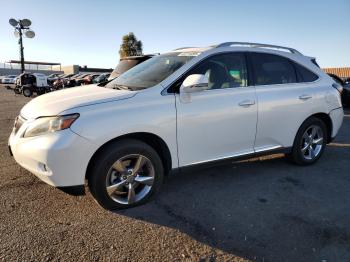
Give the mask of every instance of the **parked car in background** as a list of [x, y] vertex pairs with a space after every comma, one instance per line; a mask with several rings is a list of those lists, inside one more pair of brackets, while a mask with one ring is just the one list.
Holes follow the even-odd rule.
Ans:
[[62, 75], [63, 74], [58, 73], [55, 73], [48, 75], [47, 78], [50, 79], [58, 77]]
[[66, 74], [59, 74], [57, 75], [49, 75], [48, 78], [48, 82], [51, 86], [52, 85], [54, 81], [55, 81], [59, 78], [64, 76]]
[[100, 75], [93, 80], [93, 83], [96, 84], [103, 83], [107, 81], [108, 81], [108, 79], [110, 75], [110, 73], [104, 73]]
[[[254, 43], [241, 43], [229, 42], [205, 48], [181, 48], [152, 58], [134, 67], [102, 87], [76, 88], [55, 92], [36, 98], [23, 107], [15, 122], [9, 141], [10, 150], [18, 163], [48, 184], [58, 187], [83, 187], [86, 179], [92, 194], [99, 204], [109, 210], [132, 207], [146, 202], [161, 189], [164, 177], [172, 170], [246, 158], [263, 154], [284, 153], [295, 163], [304, 166], [316, 163], [320, 158], [326, 146], [337, 134], [343, 120], [343, 111], [338, 84], [306, 56], [292, 48]], [[209, 187], [208, 193], [213, 193]]]
[[55, 81], [59, 78], [65, 76], [65, 74], [58, 74], [54, 73], [56, 74], [50, 74], [47, 78], [48, 84], [51, 85], [52, 85], [54, 81]]
[[[55, 90], [60, 89], [66, 87], [71, 87], [69, 80], [77, 74], [63, 74], [65, 75], [58, 76], [55, 81], [54, 81], [52, 85]], [[71, 85], [74, 86], [76, 85]]]
[[0, 78], [0, 85], [2, 83], [2, 79], [7, 77], [7, 75], [1, 75]]
[[344, 81], [342, 96], [342, 100], [345, 105], [350, 106], [350, 81], [346, 81], [345, 83]]
[[75, 78], [80, 76], [82, 74], [78, 73], [76, 74], [70, 74], [63, 78], [62, 79], [62, 83], [61, 81], [62, 87], [74, 87], [75, 85], [75, 80], [74, 80]]
[[66, 74], [63, 76], [59, 78], [61, 78], [67, 80], [76, 76], [80, 74], [69, 73], [71, 74]]
[[76, 75], [75, 75], [69, 79], [67, 81], [67, 86], [73, 87], [75, 86], [79, 86], [84, 82], [84, 78], [90, 74], [88, 73], [80, 73]]
[[99, 74], [90, 74], [86, 76], [83, 79], [83, 80], [82, 84], [86, 85], [93, 84], [94, 79], [95, 79], [101, 75]]
[[349, 106], [350, 104], [350, 83], [342, 80], [341, 78], [334, 74], [328, 73], [329, 76], [333, 78], [335, 82], [342, 86], [342, 90], [341, 95], [342, 103], [345, 105]]
[[18, 76], [16, 75], [8, 75], [4, 77], [3, 77], [1, 81], [2, 84], [15, 84], [15, 78]]
[[334, 81], [338, 83], [343, 86], [344, 85], [344, 81], [339, 77], [336, 75], [331, 73], [327, 73], [328, 75], [334, 79]]
[[58, 90], [63, 88], [64, 86], [64, 79], [62, 78], [58, 78], [51, 84], [50, 84], [54, 90]]
[[120, 61], [116, 67], [110, 75], [108, 79], [109, 80], [113, 79], [117, 77], [123, 73], [127, 71], [133, 67], [155, 56], [155, 54], [151, 54], [149, 55], [135, 56], [125, 57], [120, 59]]

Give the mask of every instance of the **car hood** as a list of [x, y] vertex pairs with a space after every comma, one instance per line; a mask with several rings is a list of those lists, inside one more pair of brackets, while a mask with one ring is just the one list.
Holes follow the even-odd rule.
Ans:
[[23, 107], [21, 111], [21, 116], [27, 119], [33, 119], [42, 116], [49, 116], [56, 115], [66, 110], [79, 107], [125, 99], [133, 97], [137, 92], [126, 90], [117, 90], [96, 86], [98, 85], [86, 85], [82, 87], [76, 87], [57, 91], [40, 96], [32, 100]]

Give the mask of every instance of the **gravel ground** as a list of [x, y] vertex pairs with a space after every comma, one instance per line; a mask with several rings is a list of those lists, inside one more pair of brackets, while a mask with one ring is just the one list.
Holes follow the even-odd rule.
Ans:
[[189, 173], [183, 173], [169, 177], [157, 199], [143, 206], [114, 213], [105, 211], [96, 204], [89, 193], [85, 196], [71, 196], [45, 184], [15, 163], [8, 153], [7, 140], [12, 128], [13, 121], [22, 106], [31, 99], [16, 95], [0, 86], [0, 207], [0, 261], [55, 260], [93, 261], [97, 260], [130, 261], [339, 261], [350, 261], [350, 171], [350, 113], [347, 112], [344, 123], [336, 140], [328, 146], [322, 158], [317, 164], [307, 167], [299, 167], [288, 163], [282, 155], [275, 155]]

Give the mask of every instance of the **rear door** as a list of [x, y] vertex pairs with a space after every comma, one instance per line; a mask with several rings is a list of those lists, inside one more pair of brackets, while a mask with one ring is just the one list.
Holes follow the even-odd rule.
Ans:
[[291, 60], [285, 57], [278, 55], [266, 53], [250, 53], [249, 56], [252, 65], [258, 103], [258, 119], [256, 140], [254, 147], [256, 152], [292, 146], [297, 131], [304, 120], [314, 112], [317, 105], [315, 101], [321, 99], [317, 92], [317, 86], [315, 82], [319, 77], [302, 66]]

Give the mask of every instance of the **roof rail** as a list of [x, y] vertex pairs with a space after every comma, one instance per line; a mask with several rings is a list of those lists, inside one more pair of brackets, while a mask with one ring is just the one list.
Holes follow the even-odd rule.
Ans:
[[174, 51], [183, 49], [194, 48], [198, 48], [196, 47], [180, 47], [182, 48], [177, 48], [172, 51]]
[[222, 43], [216, 46], [216, 48], [222, 47], [226, 47], [236, 45], [244, 46], [257, 47], [268, 48], [281, 49], [286, 50], [294, 54], [302, 55], [302, 53], [301, 53], [295, 49], [287, 47], [274, 45], [264, 44], [257, 43], [243, 42], [224, 42], [226, 43]]

